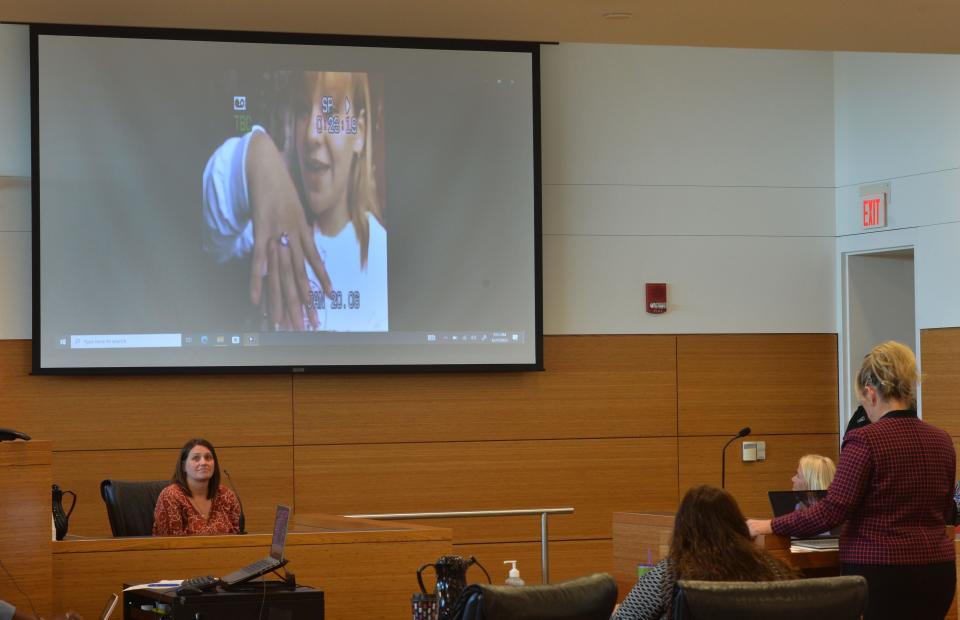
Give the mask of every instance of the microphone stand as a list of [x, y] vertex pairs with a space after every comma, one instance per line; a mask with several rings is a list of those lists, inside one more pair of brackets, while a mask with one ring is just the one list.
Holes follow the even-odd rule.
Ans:
[[721, 488], [725, 490], [725, 453], [728, 446], [734, 441], [750, 434], [752, 430], [748, 427], [744, 427], [733, 437], [727, 441], [722, 450], [721, 465]]
[[246, 534], [245, 527], [245, 517], [241, 500], [237, 490], [228, 471], [224, 467], [223, 471], [227, 479], [229, 485], [237, 498], [241, 511], [239, 519], [239, 534]]

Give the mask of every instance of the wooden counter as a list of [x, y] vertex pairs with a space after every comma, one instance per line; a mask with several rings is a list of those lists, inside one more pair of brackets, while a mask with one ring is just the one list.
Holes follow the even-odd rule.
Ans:
[[[50, 549], [52, 536], [51, 489], [51, 441], [0, 441], [0, 560], [32, 601], [38, 615], [49, 616], [53, 608], [51, 604], [51, 566]], [[20, 609], [28, 611], [32, 608], [26, 598], [19, 592], [5, 572], [0, 571], [0, 597]]]
[[613, 539], [614, 576], [618, 589], [618, 599], [622, 600], [637, 581], [637, 565], [641, 563], [656, 563], [668, 555], [671, 534], [674, 522], [674, 513], [619, 513], [613, 513], [612, 535]]
[[[330, 618], [405, 618], [410, 615], [410, 597], [417, 590], [416, 571], [419, 566], [452, 552], [451, 530], [397, 522], [380, 522], [327, 515], [294, 515], [295, 526], [287, 536], [285, 556], [291, 561], [286, 568], [295, 574], [298, 583], [324, 590], [326, 615]], [[268, 555], [272, 534], [259, 533], [236, 536], [213, 536], [137, 538], [70, 538], [53, 544], [53, 575], [54, 609], [63, 609], [68, 605], [88, 618], [96, 618], [110, 592], [117, 592], [123, 582], [139, 583], [204, 575], [221, 575]]]

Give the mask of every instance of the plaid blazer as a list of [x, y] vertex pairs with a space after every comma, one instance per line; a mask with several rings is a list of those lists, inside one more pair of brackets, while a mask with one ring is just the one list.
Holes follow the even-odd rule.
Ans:
[[915, 410], [891, 411], [878, 421], [845, 434], [836, 475], [826, 497], [811, 507], [774, 519], [771, 528], [779, 535], [813, 536], [842, 524], [839, 560], [843, 564], [902, 565], [930, 564], [955, 561], [954, 541], [947, 536], [945, 528], [952, 516], [956, 456], [951, 438], [947, 433], [918, 419]]

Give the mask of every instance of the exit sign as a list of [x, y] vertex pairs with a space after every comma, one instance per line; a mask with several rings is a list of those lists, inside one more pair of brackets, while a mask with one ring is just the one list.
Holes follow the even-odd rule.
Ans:
[[869, 194], [861, 196], [862, 222], [863, 229], [881, 228], [887, 226], [887, 204], [886, 193], [881, 193]]

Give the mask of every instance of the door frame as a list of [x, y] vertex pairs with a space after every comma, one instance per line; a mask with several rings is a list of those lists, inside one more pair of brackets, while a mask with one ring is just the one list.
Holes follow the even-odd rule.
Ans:
[[[914, 330], [915, 354], [919, 360], [921, 353], [920, 348], [921, 344], [917, 316], [917, 285], [916, 256], [917, 252], [915, 243], [896, 243], [888, 245], [838, 252], [840, 276], [839, 280], [840, 298], [840, 320], [838, 338], [838, 362], [839, 430], [841, 437], [852, 412], [849, 396], [853, 390], [851, 379], [854, 367], [859, 365], [859, 360], [851, 360], [850, 344], [851, 332], [851, 321], [849, 311], [850, 280], [849, 275], [849, 259], [854, 256], [879, 255], [910, 250], [913, 255], [914, 288], [913, 292], [914, 310]], [[920, 408], [920, 387], [918, 387], [918, 414], [922, 415]]]

